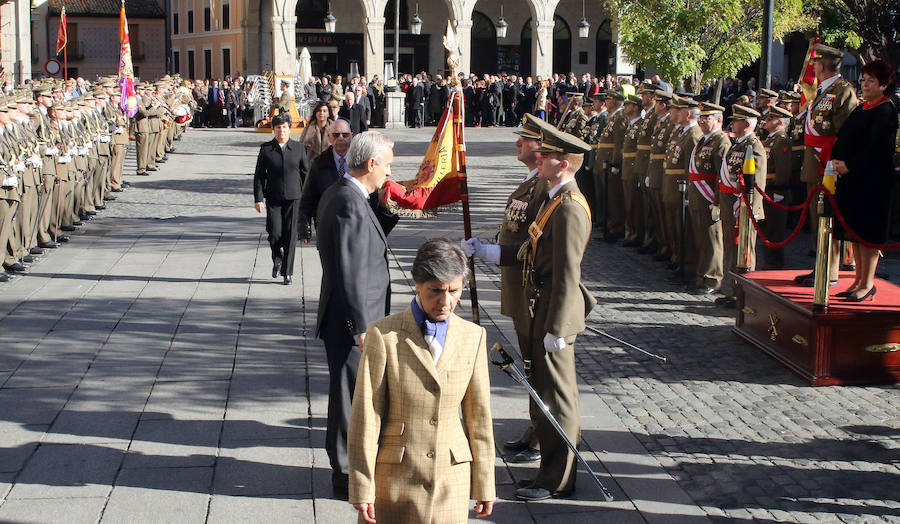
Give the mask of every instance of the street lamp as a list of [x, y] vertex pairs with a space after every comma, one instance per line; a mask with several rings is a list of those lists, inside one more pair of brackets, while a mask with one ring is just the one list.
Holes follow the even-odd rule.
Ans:
[[588, 38], [590, 30], [590, 25], [586, 19], [585, 12], [585, 5], [584, 0], [582, 0], [582, 18], [578, 25], [578, 33], [580, 38]]
[[508, 28], [508, 24], [505, 20], [503, 16], [503, 4], [501, 4], [501, 13], [500, 17], [495, 25], [496, 30], [497, 38], [500, 39], [506, 38]]
[[328, 11], [326, 16], [324, 20], [325, 31], [329, 33], [334, 33], [336, 29], [336, 18], [332, 15], [331, 4], [329, 1], [328, 7]]
[[420, 35], [423, 23], [422, 19], [418, 15], [418, 5], [416, 2], [416, 10], [414, 16], [410, 22], [410, 30], [411, 34], [416, 35]]

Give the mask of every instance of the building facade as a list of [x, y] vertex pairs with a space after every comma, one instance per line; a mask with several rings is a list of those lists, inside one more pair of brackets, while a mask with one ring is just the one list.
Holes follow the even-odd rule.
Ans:
[[[394, 14], [399, 7], [399, 71], [404, 72], [446, 72], [446, 55], [442, 42], [448, 19], [453, 21], [461, 41], [461, 72], [501, 72], [547, 76], [553, 72], [615, 73], [623, 64], [618, 56], [613, 23], [598, 1], [588, 2], [588, 9], [583, 13], [580, 0], [420, 0], [399, 0], [399, 6], [392, 0], [192, 0], [168, 0], [168, 29], [171, 35], [170, 70], [192, 78], [221, 78], [229, 74], [254, 74], [269, 70], [282, 74], [297, 73], [299, 52], [305, 47], [311, 52], [313, 74], [384, 74], [385, 62], [394, 63]], [[589, 25], [588, 38], [578, 37], [578, 26], [583, 14]], [[329, 12], [336, 18], [335, 32], [325, 32], [324, 19]], [[497, 27], [501, 12], [508, 28], [506, 38], [498, 38]], [[410, 22], [416, 14], [422, 21], [421, 34], [413, 34]]]
[[[69, 77], [81, 77], [91, 80], [98, 76], [115, 74], [118, 70], [121, 49], [119, 35], [120, 2], [113, 0], [85, 0], [84, 4], [79, 1], [65, 1], [66, 9], [68, 42], [66, 52]], [[136, 77], [152, 80], [166, 74], [166, 18], [164, 5], [152, 0], [127, 0], [126, 6], [133, 63]], [[52, 58], [64, 63], [64, 53], [56, 54], [56, 45], [63, 0], [50, 0], [37, 5], [32, 9], [31, 18], [33, 37], [33, 65], [35, 77], [46, 76], [43, 70], [46, 61]], [[64, 76], [62, 72], [55, 76]]]
[[2, 70], [4, 83], [18, 84], [32, 76], [32, 59], [30, 9], [30, 3], [25, 0], [0, 1], [0, 66]]

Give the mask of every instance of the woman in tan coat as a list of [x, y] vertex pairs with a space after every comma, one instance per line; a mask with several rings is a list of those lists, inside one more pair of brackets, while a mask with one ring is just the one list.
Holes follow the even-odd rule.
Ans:
[[467, 269], [466, 259], [458, 244], [445, 239], [428, 240], [419, 248], [412, 270], [417, 295], [407, 310], [372, 323], [364, 339], [348, 433], [349, 467], [349, 500], [359, 511], [359, 523], [466, 524], [471, 500], [475, 500], [476, 517], [490, 516], [495, 498], [494, 469], [495, 457], [490, 402], [490, 389], [484, 329], [452, 314], [462, 292]]
[[312, 163], [316, 157], [327, 149], [330, 145], [327, 139], [327, 131], [332, 121], [327, 103], [323, 101], [319, 101], [314, 108], [312, 117], [302, 132], [300, 139], [304, 146], [308, 160]]

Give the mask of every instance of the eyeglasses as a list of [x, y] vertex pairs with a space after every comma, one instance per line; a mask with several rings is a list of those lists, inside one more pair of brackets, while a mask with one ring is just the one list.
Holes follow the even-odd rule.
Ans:
[[335, 105], [329, 105], [328, 108], [331, 109], [339, 109], [339, 106]]
[[336, 138], [341, 137], [350, 137], [352, 133], [348, 132], [332, 132], [331, 135]]

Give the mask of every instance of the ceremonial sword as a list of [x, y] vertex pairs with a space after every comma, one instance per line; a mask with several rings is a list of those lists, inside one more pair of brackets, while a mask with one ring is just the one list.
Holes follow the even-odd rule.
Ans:
[[523, 373], [516, 365], [514, 360], [503, 348], [498, 342], [491, 347], [491, 353], [497, 352], [501, 360], [491, 360], [492, 364], [497, 366], [517, 382], [524, 386], [541, 411], [584, 467], [603, 494], [606, 501], [612, 501], [613, 497], [609, 490], [602, 483], [552, 414], [549, 409], [528, 381], [527, 377]]

